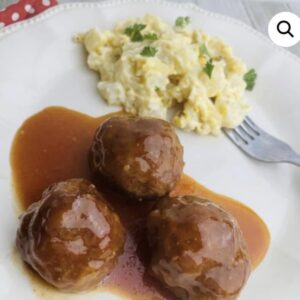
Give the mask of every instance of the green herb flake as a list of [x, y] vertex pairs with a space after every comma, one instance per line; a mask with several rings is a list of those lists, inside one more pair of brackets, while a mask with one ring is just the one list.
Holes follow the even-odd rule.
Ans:
[[140, 54], [143, 56], [148, 57], [152, 57], [156, 55], [154, 54], [156, 54], [158, 50], [156, 48], [149, 46], [145, 46], [141, 52]]
[[207, 48], [205, 44], [203, 43], [202, 43], [199, 48], [199, 52], [201, 56], [205, 56], [205, 55], [209, 57], [210, 56]]
[[141, 31], [147, 26], [144, 24], [139, 24], [137, 23], [133, 25], [126, 28], [124, 32], [126, 35], [130, 37], [131, 41], [136, 42], [143, 41], [143, 34], [142, 36]]
[[257, 74], [255, 70], [254, 69], [250, 69], [247, 73], [245, 73], [243, 78], [246, 84], [246, 90], [252, 91], [255, 85], [256, 80], [257, 76]]
[[210, 79], [214, 68], [213, 60], [211, 58], [206, 64], [204, 68], [203, 67], [203, 71], [207, 74]]
[[144, 38], [143, 37], [141, 33], [139, 32], [135, 32], [131, 38], [131, 41], [135, 42], [139, 42], [143, 41]]
[[186, 16], [187, 17], [178, 17], [175, 22], [175, 25], [178, 27], [183, 27], [189, 24], [190, 22], [190, 17]]
[[148, 33], [143, 36], [143, 37], [145, 40], [154, 41], [158, 40], [158, 37], [156, 33]]

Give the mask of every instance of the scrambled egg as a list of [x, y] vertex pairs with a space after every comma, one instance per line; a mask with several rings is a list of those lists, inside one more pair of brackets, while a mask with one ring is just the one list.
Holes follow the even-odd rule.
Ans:
[[194, 131], [200, 134], [211, 134], [218, 135], [222, 127], [233, 128], [240, 124], [249, 109], [248, 103], [244, 100], [243, 96], [246, 86], [243, 77], [247, 70], [245, 64], [233, 55], [231, 47], [218, 38], [212, 37], [197, 29], [191, 29], [189, 25], [177, 26], [171, 26], [163, 22], [157, 17], [146, 14], [143, 18], [129, 19], [119, 23], [113, 30], [92, 29], [77, 36], [76, 40], [84, 45], [88, 53], [87, 63], [89, 68], [99, 73], [100, 79], [97, 87], [101, 96], [111, 105], [121, 105], [127, 112], [143, 116], [149, 116], [167, 119], [167, 112], [172, 108], [172, 124], [186, 131]]

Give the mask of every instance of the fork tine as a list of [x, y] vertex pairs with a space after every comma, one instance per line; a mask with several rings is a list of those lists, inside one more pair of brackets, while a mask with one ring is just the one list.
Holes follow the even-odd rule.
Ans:
[[236, 138], [240, 140], [245, 144], [248, 145], [247, 137], [246, 139], [244, 133], [240, 130], [239, 126], [236, 128], [232, 130], [234, 131], [232, 131]]
[[242, 124], [248, 129], [248, 131], [252, 133], [253, 135], [258, 136], [260, 135], [260, 132], [259, 132], [253, 128], [251, 124], [246, 120], [244, 120]]
[[260, 130], [258, 126], [257, 126], [247, 115], [244, 119], [243, 123], [252, 131], [257, 135], [259, 136], [260, 134]]
[[250, 139], [246, 132], [245, 131], [241, 126], [239, 126], [234, 129], [233, 130], [240, 138], [241, 139], [242, 139], [245, 144], [248, 145], [249, 143], [249, 139]]
[[253, 133], [252, 135], [250, 130], [250, 133], [249, 130], [246, 126], [242, 126], [244, 125], [242, 122], [242, 124], [238, 126], [239, 130], [242, 132], [244, 137], [247, 137], [247, 141], [250, 137], [251, 140], [255, 140], [254, 139]]
[[238, 134], [232, 129], [223, 128], [223, 131], [232, 142], [237, 145], [244, 146], [245, 144], [244, 142]]

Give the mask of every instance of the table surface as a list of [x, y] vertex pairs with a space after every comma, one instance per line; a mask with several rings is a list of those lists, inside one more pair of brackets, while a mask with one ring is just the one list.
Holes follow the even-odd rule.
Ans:
[[[266, 35], [267, 35], [268, 22], [277, 12], [288, 11], [295, 13], [300, 17], [300, 0], [289, 1], [281, 0], [270, 0], [266, 1], [262, 0], [187, 0], [169, 0], [167, 1], [182, 2], [192, 2], [197, 4], [203, 8], [212, 11], [233, 17], [240, 20]], [[287, 49], [300, 57], [300, 42], [299, 44]], [[0, 0], [0, 9], [12, 3], [16, 2], [16, 0]], [[83, 0], [59, 0], [60, 3], [73, 2], [83, 2]], [[94, 3], [98, 1], [90, 1]], [[99, 2], [104, 0], [98, 0]]]

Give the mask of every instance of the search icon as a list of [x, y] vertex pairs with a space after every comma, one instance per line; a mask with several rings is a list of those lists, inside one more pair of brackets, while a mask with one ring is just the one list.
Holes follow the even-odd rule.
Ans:
[[300, 18], [296, 14], [289, 12], [281, 12], [271, 17], [273, 18], [269, 21], [268, 28], [268, 33], [270, 38], [273, 42], [275, 44], [282, 47], [291, 47], [297, 44], [300, 40]]
[[[291, 32], [291, 26], [289, 22], [284, 20], [282, 21], [280, 21], [277, 25], [277, 29], [280, 34], [288, 34], [292, 37], [294, 37], [294, 36]], [[283, 27], [287, 28], [286, 29], [285, 31], [282, 30], [283, 24], [287, 25]]]

